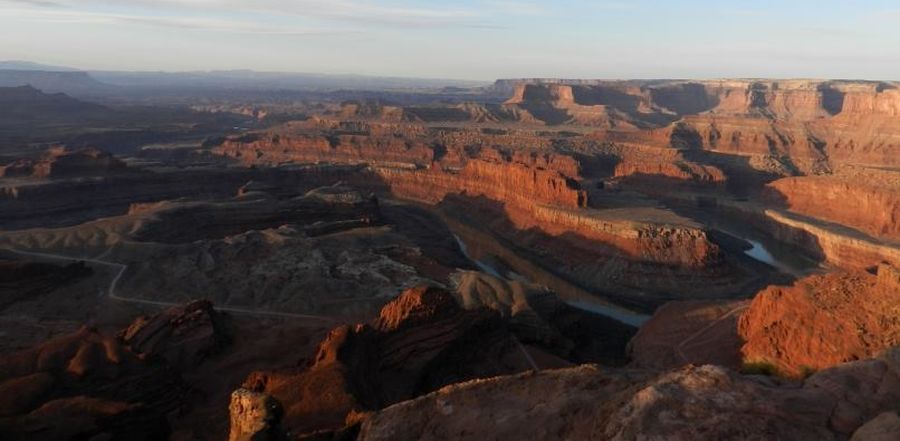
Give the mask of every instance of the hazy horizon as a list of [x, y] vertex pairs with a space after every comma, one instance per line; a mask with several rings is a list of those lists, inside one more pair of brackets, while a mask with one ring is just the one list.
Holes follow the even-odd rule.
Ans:
[[115, 2], [104, 0], [0, 0], [0, 60], [22, 60], [88, 70], [175, 72], [238, 70], [293, 73], [336, 74], [485, 81], [501, 78], [708, 79], [717, 78], [795, 78], [900, 80], [900, 30], [893, 26], [900, 18], [900, 7], [888, 1], [869, 0], [847, 4], [835, 1], [758, 2], [750, 8], [736, 1], [691, 0], [674, 5], [663, 1], [605, 2], [569, 1], [553, 2], [473, 0], [459, 2], [346, 0], [266, 0], [248, 3], [231, 0], [136, 0]]

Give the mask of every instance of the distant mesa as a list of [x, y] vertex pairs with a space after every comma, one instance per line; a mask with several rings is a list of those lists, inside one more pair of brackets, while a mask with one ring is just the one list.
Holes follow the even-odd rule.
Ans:
[[0, 69], [0, 87], [15, 87], [29, 85], [48, 93], [63, 93], [81, 96], [113, 92], [115, 87], [98, 81], [86, 72], [77, 71], [12, 70]]
[[5, 166], [0, 166], [0, 177], [29, 177], [45, 179], [50, 178], [61, 178], [103, 176], [120, 173], [124, 173], [128, 171], [127, 165], [107, 152], [94, 148], [83, 148], [71, 149], [64, 147], [56, 147], [47, 150], [38, 160], [21, 159]]
[[10, 130], [20, 131], [33, 126], [47, 126], [55, 124], [81, 125], [93, 123], [100, 119], [109, 119], [115, 116], [115, 112], [105, 106], [76, 99], [62, 93], [53, 93], [34, 87], [29, 83], [25, 85], [17, 85], [13, 87], [0, 87], [0, 128], [6, 128]]

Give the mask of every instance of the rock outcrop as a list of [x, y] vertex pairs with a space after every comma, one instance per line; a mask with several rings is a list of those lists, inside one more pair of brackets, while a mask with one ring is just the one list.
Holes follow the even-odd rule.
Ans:
[[[818, 260], [825, 261], [838, 268], [850, 270], [865, 270], [884, 261], [895, 266], [900, 266], [900, 247], [892, 241], [878, 240], [851, 228], [782, 210], [766, 209], [762, 216], [761, 224], [774, 238], [802, 249]], [[748, 214], [748, 218], [752, 219], [758, 215], [758, 211], [752, 210]]]
[[738, 329], [741, 336], [746, 342], [741, 349], [745, 362], [770, 364], [784, 375], [796, 377], [849, 361], [870, 358], [889, 348], [900, 344], [900, 285], [897, 270], [886, 264], [877, 268], [878, 275], [873, 275], [865, 272], [818, 275], [802, 279], [790, 287], [770, 287], [756, 296], [740, 320]]
[[342, 428], [353, 414], [369, 412], [427, 393], [453, 383], [540, 368], [567, 366], [570, 360], [609, 360], [620, 363], [625, 340], [632, 334], [626, 326], [576, 310], [534, 287], [516, 283], [511, 285], [490, 276], [463, 273], [458, 281], [460, 288], [456, 296], [441, 289], [423, 286], [408, 290], [384, 307], [377, 318], [368, 324], [346, 325], [333, 329], [321, 344], [315, 357], [305, 369], [252, 373], [245, 382], [244, 388], [271, 395], [284, 406], [284, 428], [296, 434]]
[[[459, 195], [473, 201], [484, 199], [493, 211], [488, 217], [504, 216], [516, 230], [538, 229], [552, 236], [569, 236], [594, 241], [623, 253], [636, 262], [693, 269], [724, 264], [721, 251], [700, 226], [662, 211], [610, 210], [602, 213], [583, 209], [588, 205], [588, 191], [582, 187], [581, 164], [571, 155], [517, 148], [509, 149], [482, 146], [472, 152], [454, 143], [468, 145], [469, 139], [459, 134], [457, 138], [439, 134], [440, 139], [457, 147], [451, 148], [445, 144], [444, 155], [425, 166], [418, 159], [408, 158], [406, 165], [399, 165], [389, 152], [381, 156], [356, 152], [353, 158], [326, 154], [302, 144], [289, 144], [282, 150], [297, 157], [283, 159], [298, 162], [308, 162], [314, 157], [332, 161], [369, 164], [366, 172], [350, 179], [354, 185], [382, 191], [398, 197], [436, 205]], [[655, 176], [697, 183], [722, 181], [724, 177], [719, 169], [693, 164], [676, 154], [662, 157], [649, 151], [643, 156], [656, 160], [649, 166], [637, 158], [621, 164], [620, 174], [624, 177]], [[252, 157], [253, 163], [273, 165], [281, 161], [249, 153], [258, 148], [258, 140], [234, 138], [216, 150], [220, 154], [236, 157], [238, 152], [244, 152], [240, 158]], [[367, 137], [377, 139], [386, 135], [367, 125]], [[427, 135], [414, 134], [413, 139], [431, 139]], [[282, 136], [274, 134], [260, 134], [264, 137]], [[658, 187], [658, 181], [651, 181], [649, 185]]]
[[117, 439], [154, 440], [168, 436], [167, 414], [179, 408], [186, 390], [178, 375], [164, 365], [144, 362], [112, 338], [90, 328], [83, 328], [75, 333], [51, 340], [31, 349], [0, 357], [0, 410], [0, 432], [6, 440], [27, 440], [88, 439], [95, 436]]
[[849, 441], [888, 441], [900, 439], [900, 417], [896, 411], [889, 411], [881, 414], [868, 422], [855, 431]]
[[183, 368], [193, 367], [220, 351], [230, 340], [228, 326], [224, 319], [213, 307], [211, 302], [204, 300], [190, 302], [183, 306], [176, 306], [151, 317], [143, 316], [138, 318], [127, 328], [120, 332], [119, 338], [133, 352], [143, 358], [162, 358], [171, 366]]
[[797, 439], [838, 440], [847, 438], [877, 416], [896, 409], [900, 391], [900, 352], [895, 350], [878, 359], [845, 364], [816, 374], [805, 381], [802, 386], [756, 376], [743, 376], [717, 366], [691, 366], [658, 375], [646, 370], [609, 370], [590, 365], [474, 381], [449, 386], [422, 397], [394, 405], [374, 414], [363, 422], [358, 439], [362, 441], [389, 440], [571, 439], [600, 440], [668, 439], [675, 440], [748, 440]]
[[203, 239], [218, 239], [252, 230], [262, 230], [290, 224], [310, 236], [316, 236], [350, 229], [380, 224], [380, 213], [377, 198], [371, 194], [363, 194], [352, 188], [342, 185], [332, 185], [311, 190], [304, 194], [287, 198], [277, 198], [273, 195], [260, 190], [248, 191], [231, 200], [207, 203], [201, 202], [170, 201], [149, 205], [132, 206], [130, 213], [146, 218], [131, 235], [138, 240], [168, 243], [183, 243]]
[[269, 395], [263, 393], [255, 392], [241, 388], [232, 393], [229, 407], [230, 425], [229, 441], [277, 441], [287, 439], [280, 426], [282, 415], [282, 410], [279, 403]]
[[598, 367], [590, 365], [474, 381], [452, 385], [420, 398], [403, 402], [387, 408], [363, 422], [358, 439], [362, 441], [387, 440], [438, 440], [529, 439], [534, 440], [599, 438], [603, 434], [597, 432], [601, 419], [613, 411], [615, 402], [625, 398], [627, 390], [647, 377], [638, 373], [630, 374], [606, 373]]
[[[372, 410], [425, 393], [451, 383], [477, 377], [516, 372], [531, 368], [511, 334], [506, 330], [498, 314], [485, 309], [466, 311], [459, 307], [451, 294], [440, 289], [424, 286], [407, 291], [383, 308], [378, 318], [370, 324], [346, 325], [333, 329], [319, 347], [318, 352], [308, 368], [298, 371], [256, 372], [245, 381], [245, 388], [270, 394], [284, 406], [284, 427], [295, 433], [341, 428], [349, 412]], [[478, 347], [480, 351], [471, 351], [471, 347]]]

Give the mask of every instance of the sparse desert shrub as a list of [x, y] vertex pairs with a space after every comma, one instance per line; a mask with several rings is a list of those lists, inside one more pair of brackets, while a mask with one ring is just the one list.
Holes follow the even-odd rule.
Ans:
[[779, 374], [778, 368], [771, 362], [763, 360], [757, 361], [745, 361], [742, 365], [740, 370], [742, 374], [749, 375], [755, 375], [778, 376]]
[[800, 377], [804, 379], [805, 379], [811, 376], [817, 372], [817, 370], [816, 369], [809, 366], [804, 365], [800, 367]]

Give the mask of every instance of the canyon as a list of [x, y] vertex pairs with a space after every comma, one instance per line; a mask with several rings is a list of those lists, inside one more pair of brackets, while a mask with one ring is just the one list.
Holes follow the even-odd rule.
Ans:
[[[0, 138], [0, 434], [3, 439], [340, 440], [421, 439], [730, 439], [863, 440], [896, 435], [900, 398], [900, 155], [900, 83], [839, 80], [598, 80], [520, 79], [459, 91], [309, 93], [302, 101], [272, 98], [200, 100], [149, 127], [142, 116], [166, 113], [154, 108], [118, 112], [115, 101], [96, 105], [30, 88], [0, 88], [0, 101], [34, 103], [16, 108], [31, 125], [54, 124], [62, 131]], [[182, 118], [195, 121], [175, 130], [168, 122]], [[82, 109], [91, 122], [66, 119]], [[118, 126], [106, 133], [92, 124]]]

